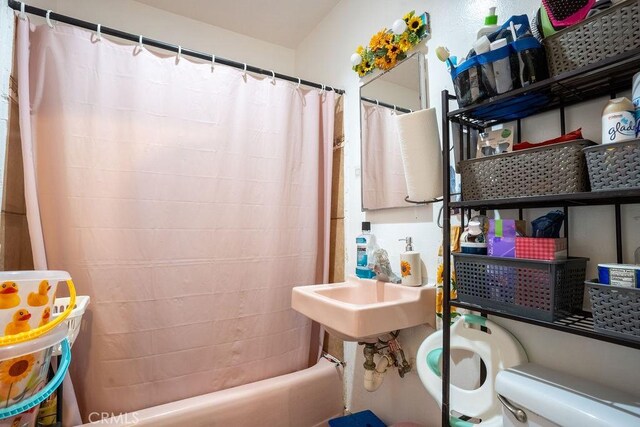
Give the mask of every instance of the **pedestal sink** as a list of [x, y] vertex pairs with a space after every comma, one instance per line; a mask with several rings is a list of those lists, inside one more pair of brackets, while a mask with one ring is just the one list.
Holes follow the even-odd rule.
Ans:
[[292, 308], [323, 325], [329, 333], [347, 341], [370, 341], [389, 332], [427, 323], [435, 327], [435, 285], [428, 285], [420, 287], [409, 287], [401, 285], [359, 278], [352, 276], [342, 283], [315, 285], [294, 287], [292, 291]]

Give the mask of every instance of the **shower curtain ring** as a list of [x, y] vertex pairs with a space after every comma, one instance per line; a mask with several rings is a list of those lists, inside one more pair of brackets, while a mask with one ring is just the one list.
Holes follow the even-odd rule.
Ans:
[[101, 28], [101, 24], [97, 24], [96, 33], [97, 41], [101, 41], [102, 39]]
[[211, 69], [212, 73], [214, 71], [216, 58], [215, 54], [212, 54], [211, 65]]
[[179, 62], [181, 58], [182, 52], [182, 48], [179, 44], [178, 47], [177, 55], [176, 59], [178, 63]]
[[247, 75], [247, 65], [246, 63], [242, 64], [244, 65], [243, 77], [246, 81]]
[[142, 50], [143, 48], [143, 36], [141, 35], [139, 35], [139, 39], [138, 44], [139, 49]]
[[47, 25], [52, 29], [54, 28], [54, 26], [51, 21], [50, 16], [51, 12], [52, 12], [51, 10], [47, 10], [45, 18], [46, 20]]
[[19, 17], [22, 21], [23, 20], [27, 19], [25, 11], [25, 4], [24, 2], [20, 2], [20, 10]]
[[272, 69], [271, 72], [272, 76], [271, 81], [271, 83], [275, 85], [276, 83], [275, 77], [275, 73]]
[[298, 77], [298, 82], [296, 88], [297, 89], [299, 89], [301, 84], [301, 79], [302, 78]]
[[379, 106], [379, 100], [376, 99], [375, 102], [376, 100], [376, 105]]

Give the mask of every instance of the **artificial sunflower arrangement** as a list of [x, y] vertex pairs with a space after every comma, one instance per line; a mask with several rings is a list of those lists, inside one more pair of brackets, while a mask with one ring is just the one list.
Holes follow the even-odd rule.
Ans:
[[395, 21], [392, 30], [382, 29], [372, 36], [367, 47], [359, 46], [351, 58], [353, 65], [352, 69], [361, 77], [365, 76], [377, 68], [384, 71], [388, 70], [407, 57], [407, 52], [422, 40], [429, 35], [429, 15], [425, 13], [421, 15], [416, 15], [414, 10], [404, 15], [403, 19]]
[[[436, 282], [437, 286], [436, 293], [436, 314], [438, 318], [442, 319], [443, 309], [443, 273], [444, 267], [442, 263], [438, 265], [436, 277]], [[450, 299], [457, 299], [457, 278], [455, 270], [451, 270], [450, 291]], [[450, 313], [451, 322], [453, 322], [460, 314], [457, 312], [456, 307], [450, 307]]]

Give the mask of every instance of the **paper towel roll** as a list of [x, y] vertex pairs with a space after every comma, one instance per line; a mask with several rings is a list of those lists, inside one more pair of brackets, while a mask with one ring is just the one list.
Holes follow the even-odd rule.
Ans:
[[402, 158], [409, 199], [415, 201], [427, 201], [442, 196], [443, 192], [442, 181], [442, 157], [439, 133], [435, 108], [431, 108], [411, 113], [403, 114], [396, 116]]

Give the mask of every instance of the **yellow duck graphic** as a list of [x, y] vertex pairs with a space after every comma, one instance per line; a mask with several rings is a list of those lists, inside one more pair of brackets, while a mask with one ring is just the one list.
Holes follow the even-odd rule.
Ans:
[[20, 298], [18, 294], [19, 288], [15, 282], [11, 281], [5, 281], [0, 286], [0, 309], [7, 309], [15, 307], [20, 304]]
[[39, 285], [38, 292], [33, 292], [29, 293], [27, 301], [28, 305], [35, 307], [40, 306], [46, 305], [49, 299], [48, 292], [51, 288], [50, 284], [47, 280], [43, 280]]
[[49, 322], [51, 316], [51, 312], [49, 307], [46, 307], [43, 313], [38, 327], [43, 326]]
[[12, 316], [12, 322], [8, 323], [5, 329], [5, 335], [14, 335], [19, 333], [26, 332], [31, 330], [28, 320], [32, 317], [28, 310], [24, 309], [20, 309]]

